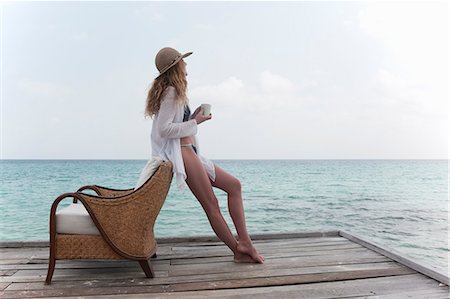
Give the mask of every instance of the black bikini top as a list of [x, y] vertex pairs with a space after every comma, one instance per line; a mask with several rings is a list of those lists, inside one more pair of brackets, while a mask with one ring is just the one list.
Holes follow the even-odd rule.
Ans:
[[185, 105], [184, 115], [183, 120], [183, 122], [188, 121], [190, 118], [191, 113], [190, 109], [188, 105]]

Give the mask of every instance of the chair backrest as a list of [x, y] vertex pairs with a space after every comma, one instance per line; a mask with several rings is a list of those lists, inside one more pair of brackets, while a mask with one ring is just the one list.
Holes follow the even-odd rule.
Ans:
[[138, 180], [134, 188], [134, 190], [138, 189], [141, 186], [147, 181], [151, 178], [156, 171], [164, 160], [162, 158], [158, 157], [153, 157], [149, 160], [148, 160], [141, 172]]
[[155, 174], [144, 183], [141, 187], [126, 195], [112, 198], [97, 198], [89, 196], [84, 197], [84, 201], [89, 207], [93, 214], [94, 221], [102, 234], [112, 246], [113, 250], [119, 254], [127, 258], [136, 259], [148, 258], [155, 244], [153, 228], [157, 217], [163, 205], [169, 190], [173, 176], [172, 170], [173, 166], [170, 161], [164, 161], [159, 167]]

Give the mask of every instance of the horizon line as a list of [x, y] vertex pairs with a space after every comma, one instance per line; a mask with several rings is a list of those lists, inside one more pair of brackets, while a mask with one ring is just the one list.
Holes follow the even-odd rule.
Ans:
[[[233, 158], [220, 158], [216, 159], [212, 158], [208, 158], [211, 160], [234, 160], [238, 161], [247, 160], [262, 161], [260, 160], [273, 161], [280, 161], [284, 160], [288, 161], [297, 160], [449, 160], [449, 158], [263, 158], [259, 159]], [[115, 158], [109, 159], [87, 158], [26, 158], [0, 158], [0, 161], [63, 161], [124, 161], [145, 161], [150, 159], [148, 158]]]

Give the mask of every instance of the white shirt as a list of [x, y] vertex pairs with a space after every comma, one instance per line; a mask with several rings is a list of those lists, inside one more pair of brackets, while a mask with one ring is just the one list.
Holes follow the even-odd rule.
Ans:
[[215, 170], [213, 162], [200, 155], [200, 151], [197, 136], [197, 123], [195, 119], [191, 119], [187, 121], [183, 122], [184, 110], [184, 106], [180, 104], [176, 99], [177, 95], [174, 86], [168, 86], [162, 95], [160, 109], [153, 119], [153, 123], [151, 135], [152, 156], [162, 158], [171, 161], [173, 165], [173, 172], [176, 178], [176, 184], [178, 188], [184, 191], [187, 185], [185, 181], [187, 177], [182, 156], [180, 142], [180, 138], [188, 136], [194, 135], [194, 145], [197, 150], [197, 155], [202, 163], [210, 179], [215, 182]]

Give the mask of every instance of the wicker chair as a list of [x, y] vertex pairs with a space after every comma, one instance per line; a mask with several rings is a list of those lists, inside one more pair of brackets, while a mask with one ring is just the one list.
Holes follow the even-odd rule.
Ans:
[[[95, 185], [80, 187], [79, 192], [62, 194], [53, 203], [50, 214], [50, 253], [48, 271], [45, 284], [50, 284], [52, 279], [56, 260], [69, 259], [129, 259], [138, 261], [148, 279], [154, 277], [154, 272], [149, 261], [149, 257], [156, 257], [157, 244], [154, 238], [154, 224], [167, 195], [172, 179], [172, 165], [171, 161], [164, 161], [159, 167], [155, 173], [138, 189], [116, 190]], [[56, 210], [59, 203], [66, 197], [72, 197], [75, 202], [80, 201], [86, 209], [101, 235], [89, 235], [67, 234], [58, 233], [56, 229]], [[80, 192], [88, 189], [94, 190], [98, 195], [93, 195]]]

